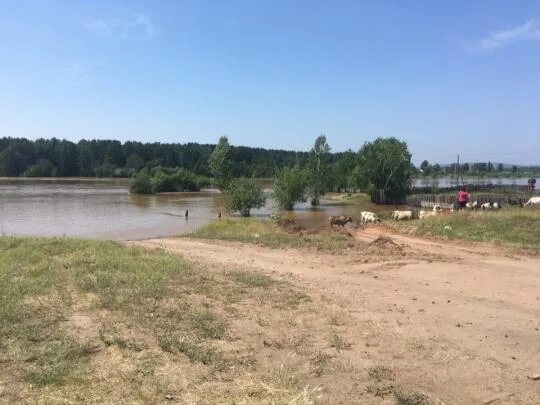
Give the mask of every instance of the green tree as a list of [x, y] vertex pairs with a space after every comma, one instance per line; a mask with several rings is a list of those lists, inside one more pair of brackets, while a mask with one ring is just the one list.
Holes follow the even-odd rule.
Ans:
[[358, 163], [358, 158], [356, 153], [350, 150], [348, 150], [338, 155], [339, 156], [338, 160], [332, 165], [331, 169], [330, 180], [327, 185], [331, 190], [340, 192], [344, 190], [351, 191], [356, 188], [353, 172]]
[[243, 178], [241, 179], [237, 179], [230, 182], [226, 190], [225, 199], [225, 208], [230, 212], [240, 212], [241, 216], [246, 217], [250, 217], [250, 210], [253, 208], [258, 208], [263, 207], [266, 201], [266, 197], [261, 186], [252, 179], [247, 179]]
[[320, 203], [320, 197], [326, 192], [328, 173], [328, 164], [327, 164], [330, 148], [327, 143], [325, 135], [320, 135], [316, 140], [314, 145], [310, 152], [307, 169], [308, 179], [309, 184], [308, 188], [312, 206], [318, 206]]
[[214, 177], [217, 185], [220, 190], [225, 189], [232, 176], [232, 166], [230, 156], [231, 152], [227, 136], [222, 136], [209, 158], [208, 165], [211, 173]]
[[292, 210], [297, 202], [306, 202], [306, 190], [307, 186], [305, 171], [296, 166], [297, 167], [285, 167], [277, 171], [274, 185], [273, 196], [274, 200], [281, 209], [288, 210]]
[[149, 176], [148, 170], [143, 170], [140, 172], [131, 179], [129, 187], [130, 193], [143, 194], [153, 194], [153, 189], [150, 174]]
[[406, 142], [402, 142], [392, 136], [391, 138], [378, 138], [373, 142], [364, 144], [359, 153], [359, 165], [364, 176], [373, 186], [375, 190], [383, 190], [388, 202], [403, 202], [410, 185], [411, 173], [411, 155], [408, 150]]
[[47, 159], [40, 159], [36, 164], [32, 166], [23, 173], [23, 176], [30, 177], [55, 177], [57, 174], [57, 169], [51, 161]]
[[497, 171], [499, 172], [503, 172], [504, 170], [504, 165], [502, 163], [498, 163], [497, 167]]

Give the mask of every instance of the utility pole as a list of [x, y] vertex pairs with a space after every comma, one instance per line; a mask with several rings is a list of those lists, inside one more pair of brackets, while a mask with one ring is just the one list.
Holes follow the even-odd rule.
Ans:
[[458, 153], [457, 156], [457, 164], [455, 170], [456, 185], [456, 189], [460, 188], [459, 187], [459, 182], [460, 164], [460, 158]]

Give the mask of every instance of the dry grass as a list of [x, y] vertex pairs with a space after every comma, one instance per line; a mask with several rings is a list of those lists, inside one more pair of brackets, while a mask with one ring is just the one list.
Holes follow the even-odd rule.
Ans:
[[357, 329], [346, 309], [325, 297], [309, 295], [291, 284], [248, 269], [207, 267], [158, 250], [151, 251], [123, 246], [115, 243], [68, 239], [0, 238], [0, 403], [160, 403], [169, 402], [195, 404], [218, 403], [253, 404], [313, 404], [318, 402], [349, 403], [359, 400], [375, 404], [383, 397], [388, 400], [395, 391], [392, 370], [367, 368], [359, 351], [364, 347], [351, 333]]
[[[255, 305], [261, 313], [271, 311], [274, 319], [287, 318], [311, 303], [310, 298], [286, 283], [263, 275], [241, 270], [210, 270], [162, 252], [123, 247], [115, 243], [66, 239], [0, 238], [0, 402], [160, 402], [169, 397], [200, 403], [227, 398], [236, 403], [250, 402], [245, 382], [241, 376], [251, 374], [257, 359], [252, 340], [260, 327], [254, 318], [245, 326], [244, 336], [238, 334], [238, 322], [250, 316]], [[263, 402], [297, 401], [302, 404], [317, 393], [299, 382], [274, 389], [263, 371], [253, 374], [249, 384], [270, 387], [258, 397]]]
[[354, 246], [354, 239], [342, 232], [333, 232], [329, 229], [325, 231], [309, 233], [303, 232], [289, 232], [276, 224], [269, 221], [260, 220], [252, 218], [239, 218], [235, 219], [226, 219], [209, 224], [186, 236], [196, 238], [248, 242], [272, 248], [305, 248], [339, 252]]

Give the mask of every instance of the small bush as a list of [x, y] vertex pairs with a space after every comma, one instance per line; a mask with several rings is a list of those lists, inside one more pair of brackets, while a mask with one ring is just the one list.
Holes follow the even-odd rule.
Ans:
[[131, 179], [129, 189], [131, 193], [142, 194], [152, 194], [153, 192], [152, 186], [151, 179], [147, 171], [140, 172]]
[[297, 167], [285, 167], [276, 173], [273, 196], [279, 207], [280, 208], [286, 210], [292, 210], [297, 202], [306, 202], [307, 177], [305, 171]]
[[199, 191], [201, 187], [205, 186], [209, 183], [208, 179], [198, 176], [193, 173], [182, 168], [167, 168], [157, 167], [150, 171], [144, 169], [135, 175], [132, 179], [130, 185], [130, 193], [151, 194], [163, 192]]
[[256, 183], [253, 179], [237, 179], [239, 180], [232, 181], [227, 188], [226, 193], [225, 206], [228, 212], [239, 212], [244, 217], [249, 217], [251, 208], [259, 208], [265, 205], [266, 197], [261, 186]]

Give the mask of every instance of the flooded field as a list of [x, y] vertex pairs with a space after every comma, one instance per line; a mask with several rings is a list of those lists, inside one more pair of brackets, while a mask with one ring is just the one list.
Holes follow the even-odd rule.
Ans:
[[[223, 211], [223, 196], [214, 189], [195, 193], [174, 193], [154, 195], [135, 195], [128, 193], [128, 179], [18, 179], [0, 179], [0, 234], [7, 235], [68, 236], [120, 240], [132, 240], [175, 235], [188, 232], [217, 219], [218, 213]], [[362, 210], [373, 210], [378, 208], [369, 203], [355, 204], [337, 203], [330, 200], [323, 200], [320, 208], [314, 210], [305, 205], [299, 205], [294, 212], [282, 214], [293, 218], [301, 225], [307, 227], [322, 226], [329, 215], [347, 215], [356, 216]], [[272, 200], [268, 199], [266, 207], [251, 212], [253, 216], [264, 218], [277, 211], [273, 208]], [[186, 210], [190, 210], [188, 220], [184, 215]]]

